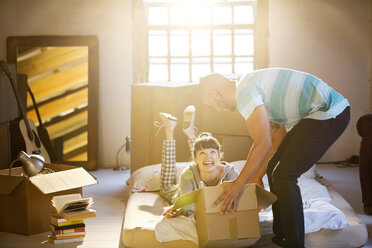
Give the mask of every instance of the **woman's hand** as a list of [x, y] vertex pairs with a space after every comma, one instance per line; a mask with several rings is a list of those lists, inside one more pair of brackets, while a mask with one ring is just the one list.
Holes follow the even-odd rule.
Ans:
[[223, 187], [224, 191], [217, 200], [213, 203], [213, 207], [217, 206], [221, 201], [224, 201], [223, 206], [220, 213], [222, 214], [227, 213], [234, 212], [236, 212], [239, 198], [244, 186], [239, 184], [235, 181], [231, 181], [227, 182], [227, 181], [221, 184], [222, 188]]
[[172, 205], [166, 208], [165, 209], [162, 215], [166, 217], [167, 218], [173, 218], [181, 215], [185, 215], [185, 212], [183, 208], [179, 208], [175, 210], [173, 210], [173, 206], [175, 205]]

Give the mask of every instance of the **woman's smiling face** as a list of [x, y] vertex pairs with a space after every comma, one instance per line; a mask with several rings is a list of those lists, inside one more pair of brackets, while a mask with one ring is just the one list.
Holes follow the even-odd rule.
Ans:
[[198, 167], [200, 172], [203, 172], [210, 173], [215, 170], [218, 169], [218, 165], [219, 165], [221, 160], [221, 156], [218, 150], [214, 148], [201, 148], [200, 150], [196, 151], [196, 155], [194, 158], [195, 165], [196, 163]]

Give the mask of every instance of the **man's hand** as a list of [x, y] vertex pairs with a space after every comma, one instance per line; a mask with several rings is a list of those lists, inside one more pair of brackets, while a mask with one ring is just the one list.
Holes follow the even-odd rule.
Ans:
[[173, 205], [172, 205], [168, 207], [167, 207], [162, 214], [164, 216], [168, 218], [172, 218], [182, 215], [186, 214], [185, 213], [183, 209], [184, 208], [179, 208], [175, 210], [173, 210]]
[[224, 182], [220, 185], [223, 187], [224, 191], [217, 200], [213, 203], [213, 207], [216, 207], [222, 200], [223, 202], [223, 207], [222, 207], [220, 212], [221, 214], [228, 213], [232, 212], [235, 213], [237, 209], [238, 201], [244, 187], [244, 185], [240, 185], [235, 181], [232, 181], [228, 182]]

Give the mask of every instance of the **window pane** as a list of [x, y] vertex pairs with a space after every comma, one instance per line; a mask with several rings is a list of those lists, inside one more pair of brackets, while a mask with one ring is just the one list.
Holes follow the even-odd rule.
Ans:
[[184, 25], [190, 22], [188, 20], [189, 16], [189, 10], [188, 8], [176, 7], [172, 7], [170, 10], [170, 14], [171, 24]]
[[171, 67], [171, 76], [170, 80], [172, 81], [176, 81], [185, 82], [189, 81], [189, 65], [187, 64], [172, 64]]
[[253, 57], [236, 57], [235, 60], [235, 62], [240, 63], [245, 63], [250, 62], [248, 63], [253, 63]]
[[246, 6], [240, 5], [242, 6], [234, 6], [234, 23], [237, 24], [253, 24], [254, 20], [253, 7], [251, 6]]
[[213, 71], [219, 73], [232, 73], [232, 65], [230, 64], [214, 64], [214, 68]]
[[199, 82], [201, 77], [205, 76], [206, 75], [211, 72], [211, 65], [209, 64], [193, 64], [192, 67], [192, 81], [195, 82]]
[[151, 64], [149, 64], [149, 81], [168, 81], [168, 69], [167, 65]]
[[193, 65], [194, 63], [196, 64], [200, 64], [205, 63], [209, 64], [210, 62], [210, 58], [208, 57], [204, 58], [193, 58], [192, 61]]
[[170, 36], [170, 50], [171, 56], [188, 56], [189, 52], [189, 45], [188, 32], [186, 31], [180, 31], [176, 30], [178, 31], [171, 31]]
[[170, 60], [170, 63], [173, 64], [187, 64], [189, 63], [189, 59], [187, 58], [174, 58]]
[[232, 58], [230, 57], [226, 57], [224, 58], [214, 58], [213, 61], [215, 63], [232, 63]]
[[234, 42], [235, 48], [234, 46], [235, 51], [235, 55], [253, 55], [254, 51], [254, 45], [253, 32], [250, 30], [236, 30], [235, 33]]
[[232, 43], [231, 30], [215, 30], [213, 34], [213, 51], [214, 55], [232, 55]]
[[194, 24], [210, 24], [210, 7], [200, 6], [196, 8], [194, 8], [192, 9], [191, 16], [191, 23]]
[[168, 51], [167, 44], [168, 46], [166, 31], [149, 31], [149, 56], [166, 56], [168, 55]]
[[234, 68], [235, 66], [235, 73], [240, 74], [245, 74], [254, 70], [253, 62], [251, 63], [235, 63]]
[[210, 49], [211, 51], [210, 45], [211, 41], [210, 40], [210, 31], [208, 30], [193, 30], [192, 33], [192, 55], [195, 56], [209, 56], [210, 54]]
[[230, 7], [213, 7], [213, 24], [231, 24], [232, 22], [232, 8]]
[[167, 7], [149, 7], [148, 10], [148, 24], [151, 25], [163, 25], [168, 24], [168, 12]]
[[165, 58], [149, 58], [149, 63], [152, 64], [167, 64], [167, 59]]

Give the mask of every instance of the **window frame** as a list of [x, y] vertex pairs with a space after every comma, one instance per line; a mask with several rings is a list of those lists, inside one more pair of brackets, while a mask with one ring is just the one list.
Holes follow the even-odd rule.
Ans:
[[[168, 72], [168, 76], [167, 80], [171, 82], [171, 73], [172, 59], [187, 59], [188, 63], [189, 73], [187, 82], [193, 82], [192, 68], [193, 64], [193, 59], [204, 58], [208, 58], [210, 65], [210, 72], [214, 71], [215, 64], [214, 59], [219, 58], [227, 58], [231, 59], [231, 72], [230, 74], [235, 74], [235, 64], [237, 58], [248, 58], [253, 60], [253, 70], [268, 67], [268, 30], [267, 26], [268, 20], [268, 0], [226, 2], [211, 2], [207, 5], [210, 12], [210, 17], [209, 24], [171, 24], [171, 8], [186, 6], [189, 4], [177, 2], [145, 2], [144, 7], [145, 33], [146, 43], [149, 47], [149, 41], [150, 31], [155, 30], [165, 30], [167, 42], [167, 55], [161, 56], [150, 56], [148, 47], [147, 48], [147, 67], [149, 71], [150, 65], [155, 63], [150, 63], [150, 59], [165, 59]], [[213, 7], [224, 7], [226, 6], [231, 7], [231, 13], [232, 23], [234, 20], [234, 6], [252, 6], [253, 10], [254, 20], [252, 24], [213, 24]], [[192, 55], [191, 43], [193, 30], [209, 30], [210, 47], [211, 51], [209, 56], [202, 56]], [[253, 42], [253, 55], [235, 55], [235, 31], [240, 29], [247, 30], [252, 30]], [[189, 50], [187, 56], [172, 56], [170, 51], [171, 47], [170, 42], [172, 30], [182, 30], [187, 31]], [[215, 30], [231, 30], [231, 55], [214, 55], [213, 35]], [[164, 25], [148, 25], [148, 9], [152, 7], [166, 7], [168, 16], [168, 24]], [[149, 81], [149, 75], [147, 75], [147, 81]]]

